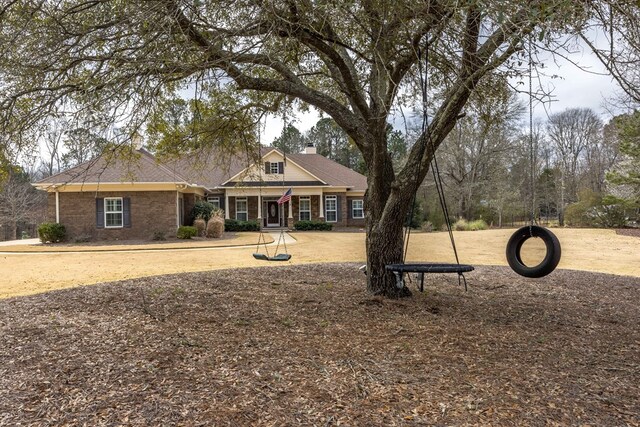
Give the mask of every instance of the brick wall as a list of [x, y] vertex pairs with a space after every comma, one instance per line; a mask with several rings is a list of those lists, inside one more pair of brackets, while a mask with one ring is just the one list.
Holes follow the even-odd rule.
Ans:
[[[95, 240], [118, 240], [137, 239], [148, 240], [152, 238], [155, 232], [164, 232], [166, 237], [174, 237], [176, 232], [176, 193], [171, 191], [159, 191], [155, 192], [113, 192], [59, 193], [60, 209], [60, 222], [66, 227], [68, 240], [72, 241], [80, 237], [88, 237]], [[131, 228], [104, 228], [100, 229], [96, 227], [96, 199], [105, 197], [129, 197], [131, 206]], [[55, 193], [48, 193], [48, 211], [49, 221], [55, 222]]]
[[347, 201], [346, 206], [347, 204], [348, 214], [347, 225], [350, 227], [363, 227], [365, 226], [365, 222], [364, 218], [353, 218], [352, 215], [352, 207], [351, 202], [354, 200], [362, 200], [365, 198], [363, 197], [347, 197]]

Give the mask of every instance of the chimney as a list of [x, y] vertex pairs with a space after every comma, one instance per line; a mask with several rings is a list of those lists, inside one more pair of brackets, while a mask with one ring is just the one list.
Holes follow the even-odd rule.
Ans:
[[316, 149], [315, 145], [311, 142], [306, 143], [306, 147], [304, 153], [307, 154], [316, 154]]
[[140, 135], [136, 133], [132, 136], [131, 141], [132, 144], [134, 149], [136, 150], [140, 150], [143, 148], [144, 144], [143, 140], [140, 136]]

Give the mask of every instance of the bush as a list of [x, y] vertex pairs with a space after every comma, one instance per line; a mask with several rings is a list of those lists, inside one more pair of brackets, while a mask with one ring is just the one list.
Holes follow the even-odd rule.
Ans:
[[240, 221], [232, 219], [226, 219], [224, 222], [224, 231], [260, 231], [260, 228], [258, 222], [254, 220], [248, 221]]
[[166, 237], [164, 232], [162, 231], [155, 231], [152, 237], [152, 240], [157, 241], [162, 241], [166, 240]]
[[205, 235], [206, 230], [207, 226], [207, 221], [206, 221], [201, 217], [198, 218], [193, 221], [193, 226], [196, 228], [198, 237], [204, 237]]
[[486, 230], [488, 227], [487, 223], [484, 220], [480, 219], [479, 220], [475, 220], [469, 223], [468, 226], [467, 230], [471, 231]]
[[294, 223], [294, 229], [300, 231], [328, 231], [332, 230], [333, 225], [329, 223], [318, 221], [299, 221]]
[[469, 225], [465, 219], [461, 218], [457, 220], [453, 226], [453, 230], [458, 231], [467, 231], [469, 226]]
[[191, 226], [180, 226], [177, 231], [177, 238], [182, 239], [190, 239], [195, 236], [197, 235], [197, 230], [195, 227]]
[[421, 226], [421, 230], [424, 232], [432, 232], [434, 228], [433, 224], [429, 221], [424, 221]]
[[41, 242], [46, 243], [48, 242], [53, 243], [59, 242], [64, 240], [66, 236], [66, 230], [64, 225], [57, 223], [42, 223], [38, 228], [38, 232]]
[[195, 203], [191, 211], [191, 217], [195, 219], [201, 218], [205, 221], [205, 225], [210, 218], [215, 208], [213, 204], [207, 202], [202, 200], [195, 201]]
[[222, 237], [225, 228], [225, 224], [224, 219], [218, 216], [214, 216], [207, 222], [206, 233], [206, 237], [213, 238], [218, 238]]
[[75, 237], [74, 240], [75, 243], [86, 243], [92, 240], [92, 236], [88, 234], [83, 234]]
[[565, 220], [566, 224], [572, 226], [618, 228], [624, 227], [627, 223], [626, 210], [634, 207], [627, 200], [608, 195], [602, 196], [590, 190], [584, 190], [579, 193], [579, 201], [568, 206], [565, 210]]

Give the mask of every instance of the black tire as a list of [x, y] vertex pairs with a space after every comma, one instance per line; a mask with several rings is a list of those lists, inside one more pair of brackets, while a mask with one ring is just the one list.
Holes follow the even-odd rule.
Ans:
[[[522, 276], [530, 278], [540, 278], [545, 276], [552, 272], [557, 266], [561, 257], [561, 248], [559, 240], [552, 232], [545, 228], [538, 226], [524, 226], [516, 231], [511, 237], [507, 245], [506, 252], [507, 261], [514, 272]], [[546, 247], [546, 255], [542, 262], [536, 266], [530, 267], [523, 263], [520, 252], [525, 241], [533, 237], [541, 238], [544, 242]]]

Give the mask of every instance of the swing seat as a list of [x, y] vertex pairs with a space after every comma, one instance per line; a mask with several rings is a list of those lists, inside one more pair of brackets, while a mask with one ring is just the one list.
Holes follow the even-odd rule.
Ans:
[[403, 277], [404, 273], [418, 273], [420, 276], [420, 292], [424, 292], [424, 273], [458, 273], [458, 281], [460, 285], [462, 279], [466, 292], [467, 288], [467, 283], [464, 274], [466, 272], [474, 271], [474, 266], [464, 264], [442, 263], [411, 263], [409, 264], [390, 264], [385, 266], [385, 269], [394, 273], [396, 277], [396, 285], [399, 289], [405, 286]]
[[409, 264], [394, 264], [386, 265], [385, 269], [389, 271], [404, 273], [408, 272], [425, 273], [461, 273], [473, 271], [474, 267], [470, 265], [461, 264], [439, 263], [413, 263]]
[[253, 257], [258, 260], [267, 261], [286, 261], [290, 260], [292, 256], [289, 254], [283, 253], [275, 255], [270, 257], [264, 254], [258, 253], [253, 253]]

